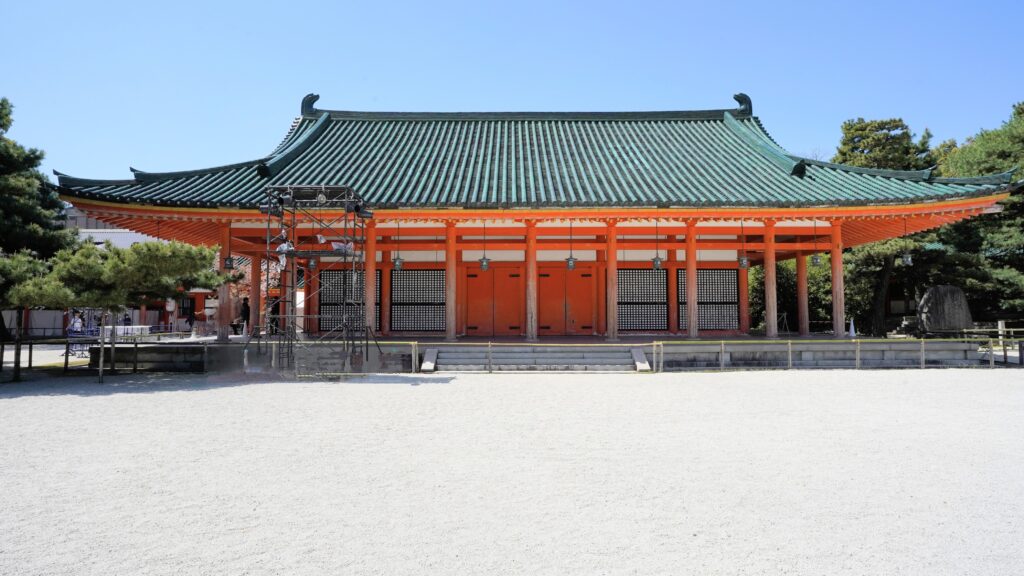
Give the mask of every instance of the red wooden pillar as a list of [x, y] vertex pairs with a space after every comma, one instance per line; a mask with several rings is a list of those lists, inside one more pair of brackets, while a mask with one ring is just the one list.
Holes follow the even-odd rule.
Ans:
[[392, 267], [391, 260], [392, 256], [390, 251], [382, 251], [381, 282], [381, 300], [380, 302], [381, 312], [380, 332], [385, 335], [390, 335], [390, 291], [391, 271]]
[[139, 309], [139, 318], [138, 325], [147, 325], [146, 319], [147, 313], [147, 306], [144, 304], [140, 304]]
[[617, 221], [607, 221], [606, 251], [606, 297], [607, 301], [606, 330], [606, 339], [610, 341], [618, 341], [618, 294], [617, 271], [618, 266], [617, 259]]
[[375, 329], [376, 319], [376, 271], [377, 267], [376, 252], [376, 223], [371, 221], [366, 224], [365, 234], [364, 267], [364, 308], [365, 324], [371, 332]]
[[748, 268], [738, 268], [738, 288], [739, 310], [739, 329], [741, 333], [749, 334], [750, 330], [749, 288], [748, 273]]
[[[678, 280], [678, 265], [677, 252], [675, 248], [670, 248], [667, 250], [668, 298], [668, 304], [669, 332], [674, 334], [679, 332]], [[670, 234], [666, 239], [670, 242], [675, 242], [675, 236]]]
[[528, 341], [538, 341], [538, 304], [537, 297], [538, 280], [537, 257], [537, 230], [535, 221], [526, 221], [526, 228], [526, 337]]
[[765, 299], [765, 312], [766, 334], [767, 338], [778, 338], [778, 321], [776, 279], [775, 221], [764, 221], [764, 265]]
[[[224, 283], [218, 289], [218, 306], [215, 323], [217, 336], [217, 341], [227, 341], [230, 330], [229, 325], [234, 318], [231, 318], [230, 291], [228, 284]], [[229, 224], [223, 224], [220, 229], [220, 250], [218, 268], [221, 272], [226, 272], [225, 261], [231, 254], [230, 239], [231, 241], [231, 230]]]
[[454, 221], [446, 221], [445, 264], [446, 268], [445, 283], [445, 294], [446, 332], [445, 339], [449, 341], [455, 341], [457, 332], [457, 252], [456, 247], [457, 233]]
[[831, 221], [831, 271], [833, 311], [832, 310], [834, 338], [843, 338], [845, 333], [845, 298], [842, 255], [843, 251], [841, 221]]
[[809, 314], [808, 291], [808, 275], [806, 255], [804, 252], [797, 252], [796, 256], [797, 300], [798, 332], [800, 336], [805, 336], [809, 335]]
[[262, 313], [261, 299], [262, 267], [263, 257], [259, 254], [255, 254], [251, 256], [251, 262], [249, 300], [250, 308], [249, 328], [250, 332], [255, 330], [262, 325], [261, 317]]
[[697, 232], [696, 221], [687, 221], [686, 240], [686, 271], [687, 321], [687, 333], [689, 338], [697, 338], [699, 334], [698, 289], [697, 277], [698, 273]]

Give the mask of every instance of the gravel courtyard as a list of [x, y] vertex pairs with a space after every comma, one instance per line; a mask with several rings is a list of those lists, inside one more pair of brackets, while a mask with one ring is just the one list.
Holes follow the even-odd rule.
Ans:
[[557, 375], [375, 376], [343, 383], [266, 383], [223, 377], [115, 377], [103, 386], [82, 377], [0, 386], [0, 574], [806, 574], [1024, 574], [1024, 370], [978, 370], [745, 372], [647, 375]]

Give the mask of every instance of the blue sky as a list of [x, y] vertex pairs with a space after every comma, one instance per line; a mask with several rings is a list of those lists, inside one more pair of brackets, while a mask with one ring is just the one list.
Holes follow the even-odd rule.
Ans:
[[983, 128], [996, 128], [1009, 116], [1012, 103], [1024, 99], [1021, 52], [1014, 32], [1024, 20], [1024, 9], [1016, 2], [725, 2], [721, 3], [635, 2], [297, 2], [264, 5], [252, 2], [61, 2], [0, 0], [0, 34], [3, 40], [0, 92], [16, 105], [12, 138], [47, 151], [45, 168], [92, 178], [128, 178], [130, 166], [149, 171], [187, 170], [262, 157], [280, 141], [308, 91], [320, 94], [319, 108], [399, 111], [666, 110], [734, 107], [734, 92], [750, 94], [756, 112], [777, 141], [795, 154], [829, 158], [839, 140], [841, 123], [848, 118], [903, 117], [917, 134], [929, 127], [937, 140], [963, 139]]

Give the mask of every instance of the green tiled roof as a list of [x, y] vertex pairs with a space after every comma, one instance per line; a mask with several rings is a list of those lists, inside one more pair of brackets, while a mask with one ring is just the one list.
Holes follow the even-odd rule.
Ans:
[[1015, 187], [1011, 173], [968, 179], [932, 178], [930, 171], [904, 172], [857, 168], [795, 157], [775, 143], [752, 112], [750, 99], [740, 93], [737, 109], [672, 112], [566, 113], [404, 113], [321, 111], [313, 106], [318, 97], [312, 94], [303, 99], [302, 113], [278, 147], [265, 158], [225, 166], [181, 172], [149, 173], [132, 169], [132, 180], [87, 180], [58, 173], [60, 190], [69, 196], [119, 202], [179, 206], [257, 207], [267, 185], [331, 185], [352, 187], [374, 207], [616, 207], [813, 206], [905, 203], [983, 195]]

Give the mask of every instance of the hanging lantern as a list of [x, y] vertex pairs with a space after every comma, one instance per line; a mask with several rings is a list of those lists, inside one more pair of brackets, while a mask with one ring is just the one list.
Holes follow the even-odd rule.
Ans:
[[741, 242], [741, 249], [737, 259], [739, 269], [744, 269], [744, 270], [749, 268], [749, 258], [746, 253], [745, 248], [745, 239], [744, 224], [741, 219], [741, 232], [740, 236]]
[[490, 259], [487, 258], [486, 253], [486, 244], [487, 240], [486, 231], [486, 220], [484, 220], [483, 227], [483, 253], [482, 257], [478, 260], [480, 267], [482, 271], [486, 271], [489, 269]]
[[[901, 259], [903, 264], [910, 267], [913, 263], [912, 256], [909, 250], [902, 254]], [[907, 219], [905, 216], [904, 221], [904, 236], [908, 235]]]
[[662, 269], [662, 264], [663, 260], [660, 256], [660, 242], [659, 224], [657, 220], [655, 222], [656, 227], [655, 236], [656, 244], [655, 255], [652, 259], [652, 265], [654, 270], [658, 270]]
[[226, 270], [233, 270], [235, 267], [235, 262], [233, 257], [228, 256], [224, 258], [223, 267]]
[[565, 261], [567, 270], [574, 270], [576, 265], [577, 260], [573, 254], [573, 222], [574, 221], [570, 220], [569, 225], [570, 239], [569, 237], [570, 248], [570, 252], [569, 256]]
[[311, 270], [315, 270], [317, 267], [317, 260], [314, 258], [310, 258], [308, 262], [308, 268]]
[[[396, 247], [395, 255], [392, 261], [394, 271], [395, 270], [401, 270], [404, 262], [400, 256], [400, 252]], [[396, 244], [400, 246], [400, 238], [401, 224], [400, 220], [397, 224]]]
[[814, 248], [815, 252], [811, 255], [811, 264], [816, 267], [822, 265], [822, 260], [821, 256], [817, 251], [817, 241], [816, 224], [816, 220], [813, 221], [814, 241]]

